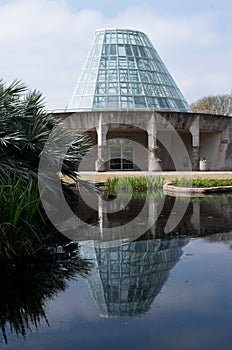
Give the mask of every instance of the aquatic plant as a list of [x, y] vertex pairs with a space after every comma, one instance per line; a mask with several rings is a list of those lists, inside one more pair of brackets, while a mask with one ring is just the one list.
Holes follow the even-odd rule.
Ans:
[[35, 254], [40, 249], [44, 246], [44, 235], [42, 235], [42, 228], [45, 229], [45, 222], [42, 214], [37, 184], [35, 181], [31, 180], [26, 185], [21, 178], [12, 178], [8, 177], [8, 179], [2, 179], [0, 186], [0, 257], [11, 257]]
[[130, 191], [130, 187], [131, 188], [133, 192], [144, 192], [156, 190], [162, 188], [162, 187], [164, 183], [164, 177], [162, 176], [139, 176], [137, 177], [126, 177], [120, 178], [118, 177], [108, 178], [105, 185], [106, 185], [107, 192], [110, 194], [115, 194], [118, 192], [126, 192]]
[[229, 186], [232, 186], [232, 179], [216, 179], [208, 178], [210, 179], [204, 178], [200, 178], [192, 179], [183, 177], [181, 178], [177, 178], [171, 182], [175, 185], [185, 185], [189, 186], [206, 187]]

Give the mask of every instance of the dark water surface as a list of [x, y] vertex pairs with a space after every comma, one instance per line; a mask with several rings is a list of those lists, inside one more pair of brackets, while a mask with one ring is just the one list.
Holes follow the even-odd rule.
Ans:
[[[184, 349], [214, 350], [232, 348], [231, 330], [232, 326], [232, 200], [230, 196], [213, 197], [193, 200], [189, 204], [185, 215], [173, 231], [165, 235], [164, 230], [168, 216], [177, 214], [172, 212], [174, 199], [167, 196], [164, 205], [154, 226], [145, 233], [135, 239], [112, 245], [105, 242], [97, 243], [80, 241], [79, 254], [84, 260], [72, 258], [67, 264], [59, 260], [49, 265], [36, 267], [29, 266], [27, 270], [17, 271], [10, 276], [6, 273], [1, 273], [0, 310], [1, 341], [0, 348], [13, 350], [30, 349], [62, 350], [91, 349], [134, 349], [169, 349], [177, 350]], [[118, 217], [121, 222], [136, 214], [141, 206], [141, 200], [137, 200]], [[107, 226], [112, 227], [117, 224], [117, 214], [110, 214], [107, 218]], [[90, 271], [86, 273], [87, 264]]]

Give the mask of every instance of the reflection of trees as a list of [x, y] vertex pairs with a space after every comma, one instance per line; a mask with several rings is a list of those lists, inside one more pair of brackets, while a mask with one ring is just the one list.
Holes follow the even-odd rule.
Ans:
[[11, 333], [15, 332], [18, 335], [26, 336], [26, 333], [30, 331], [32, 325], [37, 329], [43, 319], [48, 324], [45, 312], [45, 304], [47, 300], [54, 296], [59, 292], [65, 290], [68, 281], [75, 278], [77, 274], [82, 275], [86, 275], [90, 269], [90, 265], [86, 260], [81, 259], [78, 255], [72, 256], [63, 254], [59, 257], [50, 254], [40, 258], [21, 259], [10, 264], [0, 260], [0, 281], [1, 285], [0, 296], [0, 329], [5, 342], [7, 344], [7, 331], [9, 327]]
[[227, 232], [225, 233], [220, 233], [211, 235], [204, 237], [204, 240], [210, 243], [223, 243], [230, 246], [229, 247], [232, 251], [232, 232]]

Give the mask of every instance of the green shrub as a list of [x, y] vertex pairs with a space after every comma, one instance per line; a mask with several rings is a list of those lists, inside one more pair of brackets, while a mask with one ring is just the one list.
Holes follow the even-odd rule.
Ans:
[[184, 178], [176, 179], [173, 182], [173, 184], [178, 185], [194, 186], [201, 187], [208, 187], [227, 186], [232, 186], [232, 179], [202, 179], [204, 178], [191, 179], [183, 177]]

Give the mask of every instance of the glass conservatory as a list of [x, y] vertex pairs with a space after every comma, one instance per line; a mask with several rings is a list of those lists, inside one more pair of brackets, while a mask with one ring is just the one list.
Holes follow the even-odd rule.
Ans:
[[143, 33], [139, 31], [114, 29], [99, 29], [96, 32], [92, 46], [81, 73], [80, 78], [75, 88], [67, 109], [72, 111], [89, 109], [94, 110], [136, 109], [161, 110], [168, 110], [186, 112], [190, 112], [189, 106], [178, 87], [159, 56], [148, 37]]

